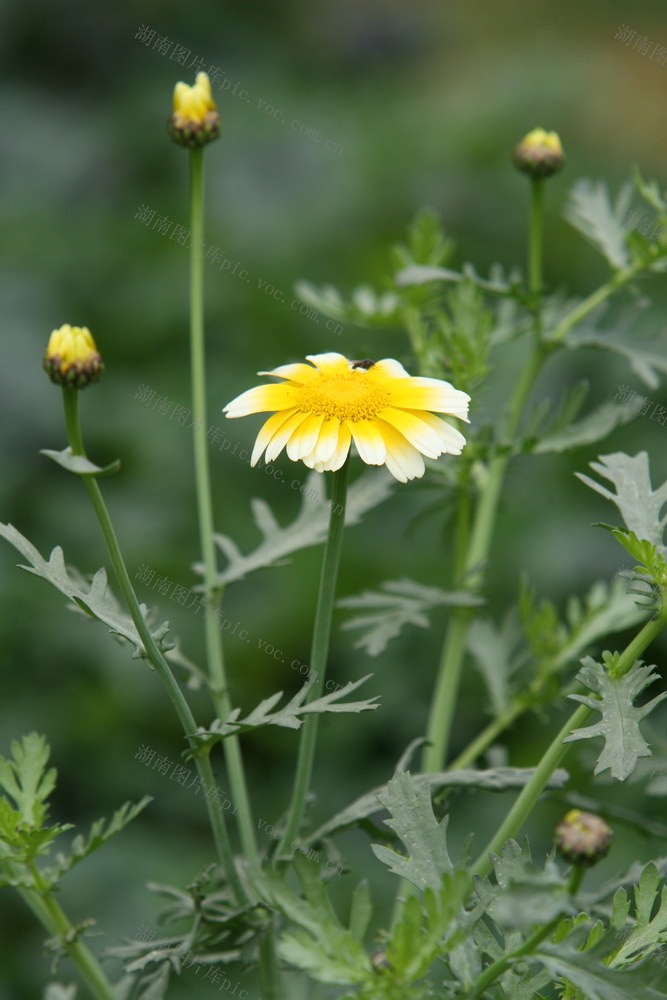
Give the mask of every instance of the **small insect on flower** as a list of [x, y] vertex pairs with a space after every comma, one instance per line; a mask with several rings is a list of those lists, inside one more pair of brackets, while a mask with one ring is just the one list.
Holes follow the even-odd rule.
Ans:
[[460, 431], [435, 414], [446, 414], [467, 422], [470, 396], [439, 379], [411, 376], [396, 359], [353, 361], [336, 352], [307, 356], [310, 365], [303, 363], [289, 364], [258, 374], [274, 376], [284, 381], [251, 388], [226, 405], [224, 411], [230, 419], [261, 412], [275, 411], [260, 429], [251, 458], [251, 465], [255, 465], [263, 453], [267, 462], [272, 462], [285, 447], [288, 457], [320, 472], [337, 470], [344, 464], [353, 442], [362, 460], [370, 465], [384, 465], [397, 480], [403, 482], [423, 476], [425, 468], [422, 455], [435, 459], [445, 453], [459, 455], [466, 442]]

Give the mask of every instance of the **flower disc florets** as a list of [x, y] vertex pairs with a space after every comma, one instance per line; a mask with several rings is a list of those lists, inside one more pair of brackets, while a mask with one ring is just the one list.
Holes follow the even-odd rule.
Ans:
[[290, 460], [300, 461], [319, 472], [336, 470], [344, 464], [353, 442], [363, 461], [371, 465], [385, 465], [395, 478], [403, 482], [423, 475], [425, 468], [423, 457], [438, 458], [442, 453], [459, 454], [466, 443], [463, 435], [449, 423], [434, 414], [445, 413], [467, 422], [469, 395], [438, 379], [413, 377], [394, 359], [351, 361], [340, 354], [333, 352], [306, 357], [311, 364], [290, 364], [259, 374], [277, 376], [283, 382], [251, 388], [226, 405], [223, 410], [231, 418], [266, 411], [276, 411], [260, 429], [251, 459], [254, 466], [264, 452], [267, 463], [273, 461], [285, 447]]

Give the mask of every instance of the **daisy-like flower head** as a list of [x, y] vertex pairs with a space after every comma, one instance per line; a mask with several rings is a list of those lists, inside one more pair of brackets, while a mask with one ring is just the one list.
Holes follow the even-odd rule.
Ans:
[[435, 459], [444, 453], [460, 454], [466, 440], [455, 427], [435, 414], [447, 414], [467, 422], [469, 396], [446, 382], [433, 378], [413, 377], [394, 359], [350, 361], [338, 352], [307, 356], [311, 364], [299, 363], [284, 365], [270, 371], [257, 374], [275, 376], [283, 380], [278, 384], [267, 384], [247, 390], [223, 408], [230, 419], [264, 411], [275, 411], [260, 429], [251, 458], [251, 465], [255, 465], [264, 452], [266, 462], [272, 462], [286, 446], [288, 457], [320, 472], [338, 470], [347, 458], [353, 441], [363, 461], [370, 465], [386, 465], [390, 473], [401, 482], [421, 477], [425, 470], [423, 455]]
[[89, 329], [65, 324], [51, 333], [43, 361], [44, 368], [51, 380], [57, 384], [82, 389], [98, 380], [104, 368], [101, 358]]
[[201, 147], [218, 137], [220, 129], [220, 118], [212, 96], [209, 76], [201, 70], [196, 76], [195, 84], [190, 86], [182, 82], [176, 83], [173, 99], [173, 112], [168, 122], [168, 129], [172, 138], [177, 144], [191, 148]]

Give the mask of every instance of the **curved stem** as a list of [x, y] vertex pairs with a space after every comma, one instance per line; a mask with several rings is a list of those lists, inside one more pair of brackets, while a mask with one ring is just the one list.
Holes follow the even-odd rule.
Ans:
[[35, 890], [21, 889], [19, 893], [27, 905], [51, 935], [58, 938], [64, 951], [76, 966], [82, 978], [87, 984], [93, 996], [98, 1000], [117, 1000], [115, 991], [94, 955], [79, 938], [76, 928], [72, 925], [64, 911], [52, 894], [43, 884], [42, 877], [36, 864], [32, 863], [29, 867], [36, 886]]
[[[309, 701], [314, 701], [322, 695], [328, 657], [335, 592], [344, 529], [349, 457], [340, 469], [332, 474], [332, 492], [328, 534], [323, 557], [312, 641], [310, 664], [314, 679], [310, 694]], [[308, 713], [302, 727], [293, 792], [286, 827], [274, 857], [278, 860], [290, 854], [301, 825], [312, 772], [319, 718], [317, 713]]]
[[[203, 563], [206, 602], [205, 637], [211, 693], [217, 715], [224, 721], [232, 709], [225, 672], [221, 633], [215, 612], [219, 593], [215, 550], [206, 417], [207, 413], [205, 367], [203, 248], [204, 224], [203, 149], [191, 149], [189, 156], [191, 245], [190, 260], [190, 333], [194, 463], [200, 542]], [[238, 736], [232, 735], [224, 741], [224, 752], [243, 850], [249, 861], [256, 862], [257, 852], [255, 832]]]
[[[451, 615], [440, 661], [436, 686], [427, 729], [427, 744], [423, 756], [423, 771], [438, 771], [445, 765], [454, 713], [457, 702], [469, 624], [472, 617], [469, 611], [455, 611]], [[550, 349], [543, 341], [541, 333], [542, 290], [543, 202], [543, 179], [533, 178], [532, 185], [528, 247], [529, 288], [533, 301], [534, 323], [534, 340], [531, 354], [523, 368], [512, 397], [500, 438], [511, 444], [518, 428], [523, 410], [538, 373]], [[509, 455], [497, 455], [489, 464], [487, 475], [478, 503], [465, 561], [465, 587], [477, 592], [484, 584], [485, 566], [489, 553]]]
[[[111, 520], [96, 479], [88, 474], [82, 478], [98, 520], [119, 586], [148, 658], [166, 689], [186, 736], [190, 740], [197, 726], [188, 704], [167, 662], [155, 641], [145, 621], [124, 562]], [[216, 787], [213, 771], [208, 757], [195, 757], [195, 763], [200, 779], [206, 791], [206, 804], [220, 862], [239, 902], [245, 901], [246, 895], [236, 870], [223, 814], [213, 804], [207, 794]], [[63, 386], [63, 397], [68, 438], [73, 454], [85, 456], [78, 414], [78, 390]]]
[[[552, 741], [539, 762], [534, 773], [518, 797], [503, 823], [474, 863], [471, 870], [472, 874], [486, 874], [491, 870], [490, 853], [500, 853], [505, 841], [515, 836], [531, 812], [556, 768], [571, 746], [563, 742], [572, 731], [582, 726], [593, 713], [593, 709], [581, 704], [573, 713]], [[621, 654], [614, 672], [614, 677], [620, 677], [627, 673], [646, 648], [663, 630], [667, 624], [667, 608], [660, 615], [646, 623]]]
[[[507, 970], [514, 960], [530, 954], [547, 937], [554, 931], [563, 918], [563, 913], [559, 913], [556, 917], [536, 929], [521, 946], [504, 955], [485, 969], [475, 982], [467, 1000], [476, 1000], [483, 995], [485, 989]], [[574, 867], [571, 872], [568, 885], [568, 892], [570, 896], [575, 896], [583, 876], [583, 869]]]

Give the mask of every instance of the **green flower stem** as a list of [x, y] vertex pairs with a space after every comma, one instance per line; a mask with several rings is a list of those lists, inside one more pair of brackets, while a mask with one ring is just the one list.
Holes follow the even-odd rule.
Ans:
[[[443, 647], [427, 730], [427, 745], [423, 754], [422, 768], [427, 772], [439, 771], [445, 765], [454, 713], [457, 702], [468, 631], [472, 616], [469, 610], [452, 611]], [[534, 322], [534, 344], [530, 355], [523, 368], [512, 397], [500, 437], [511, 443], [517, 431], [523, 411], [537, 376], [551, 348], [543, 342], [541, 334], [542, 262], [543, 234], [543, 180], [534, 178], [532, 182], [528, 256], [529, 266], [529, 289], [533, 300]], [[476, 592], [482, 587], [509, 455], [497, 455], [491, 460], [478, 503], [467, 550], [464, 586]], [[463, 538], [460, 534], [456, 541], [456, 550], [460, 550]]]
[[[439, 771], [445, 763], [452, 721], [457, 699], [468, 628], [472, 617], [469, 610], [463, 609], [452, 612], [443, 648], [427, 732], [428, 744], [423, 756], [423, 770], [427, 772]], [[483, 584], [486, 562], [490, 548], [499, 501], [509, 456], [501, 455], [491, 460], [476, 511], [466, 556], [464, 586], [476, 592]], [[526, 402], [538, 373], [549, 351], [544, 345], [536, 345], [524, 367], [512, 398], [506, 420], [505, 433], [510, 441], [516, 432]], [[466, 527], [465, 518], [458, 523]]]
[[640, 263], [621, 270], [617, 271], [609, 281], [594, 291], [561, 320], [549, 335], [549, 343], [554, 345], [562, 343], [569, 331], [599, 305], [614, 294], [619, 289], [634, 279], [645, 268]]
[[[483, 995], [484, 991], [510, 967], [513, 961], [526, 955], [530, 955], [538, 945], [554, 931], [564, 917], [560, 914], [537, 929], [526, 940], [523, 944], [516, 949], [504, 955], [485, 969], [475, 982], [468, 996], [468, 1000], [476, 1000]], [[574, 867], [570, 874], [568, 885], [568, 892], [571, 897], [576, 896], [583, 876], [583, 867]]]
[[[309, 702], [318, 699], [323, 693], [328, 655], [336, 585], [345, 521], [349, 457], [340, 469], [332, 474], [332, 486], [331, 505], [328, 534], [323, 558], [311, 649], [310, 666], [315, 679], [310, 693]], [[289, 855], [300, 829], [311, 779], [319, 718], [317, 713], [308, 713], [302, 727], [293, 792], [286, 826], [275, 855], [276, 861]]]
[[[98, 520], [119, 586], [148, 658], [165, 687], [187, 738], [196, 732], [197, 724], [167, 662], [153, 638], [142, 614], [105, 504], [96, 478], [87, 474], [82, 478]], [[206, 800], [211, 825], [220, 862], [239, 902], [246, 901], [246, 895], [236, 870], [223, 814], [207, 795]], [[63, 397], [68, 438], [73, 454], [85, 456], [78, 411], [79, 390], [63, 386]], [[194, 758], [199, 776], [205, 788], [214, 788], [216, 784], [210, 760], [206, 756]]]
[[[500, 853], [506, 840], [515, 837], [534, 807], [553, 773], [572, 745], [562, 743], [572, 731], [584, 725], [594, 710], [581, 703], [555, 737], [537, 766], [533, 775], [520, 794], [505, 820], [472, 866], [472, 874], [488, 874], [491, 868], [490, 853]], [[648, 646], [663, 630], [667, 624], [667, 609], [663, 608], [662, 613], [655, 619], [648, 621], [620, 655], [614, 674], [616, 678], [626, 674]]]
[[33, 913], [51, 935], [59, 940], [64, 951], [76, 966], [82, 978], [87, 984], [93, 996], [98, 1000], [117, 1000], [116, 994], [96, 958], [79, 938], [77, 930], [70, 922], [67, 916], [55, 898], [44, 885], [38, 868], [33, 862], [30, 866], [36, 890], [20, 889], [19, 893]]
[[541, 312], [542, 270], [544, 182], [544, 178], [532, 177], [531, 182], [531, 204], [529, 230], [528, 275], [529, 290], [534, 298], [536, 309], [535, 315], [536, 329], [539, 335]]
[[507, 728], [529, 707], [515, 702], [502, 714], [487, 725], [455, 759], [448, 764], [448, 769], [453, 771], [469, 767], [497, 738]]
[[[191, 249], [190, 254], [190, 315], [191, 383], [195, 479], [207, 612], [205, 619], [205, 637], [211, 694], [217, 715], [224, 721], [232, 710], [225, 670], [221, 633], [214, 610], [219, 594], [215, 548], [213, 538], [214, 529], [208, 456], [204, 323], [204, 282], [203, 269], [204, 223], [203, 148], [190, 150], [189, 156]], [[257, 861], [256, 837], [238, 737], [233, 735], [224, 740], [224, 751], [232, 798], [234, 802], [241, 841], [245, 855], [252, 863]]]

